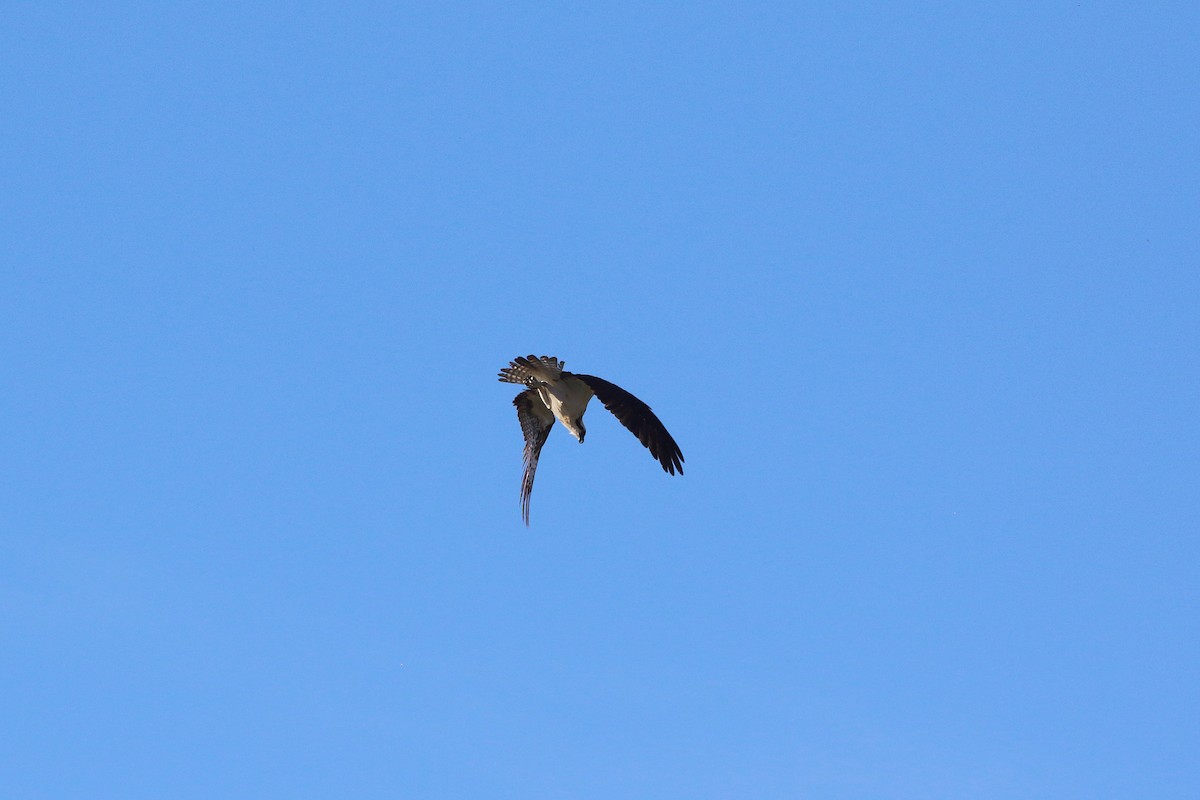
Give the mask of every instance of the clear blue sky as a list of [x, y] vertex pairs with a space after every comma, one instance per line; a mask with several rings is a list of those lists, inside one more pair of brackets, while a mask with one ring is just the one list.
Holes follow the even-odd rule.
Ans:
[[[0, 794], [13, 800], [304, 798], [1156, 798], [1200, 797], [1200, 47], [1200, 12], [1194, 3], [599, 3], [101, 3], [9, 3], [0, 30], [0, 456]], [[544, 451], [528, 530], [518, 514], [521, 434], [498, 367], [533, 352], [621, 384], [654, 406], [684, 450], [687, 475], [671, 478], [597, 405], [583, 446], [556, 429]]]

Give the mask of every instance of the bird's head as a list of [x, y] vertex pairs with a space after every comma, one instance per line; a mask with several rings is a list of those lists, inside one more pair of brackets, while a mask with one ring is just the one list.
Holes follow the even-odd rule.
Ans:
[[575, 435], [579, 442], [582, 443], [586, 434], [586, 430], [581, 416], [569, 422], [568, 429], [573, 435]]

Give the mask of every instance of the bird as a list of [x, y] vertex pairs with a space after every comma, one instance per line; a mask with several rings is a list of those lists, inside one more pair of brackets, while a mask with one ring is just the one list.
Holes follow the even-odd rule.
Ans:
[[523, 458], [524, 468], [521, 486], [521, 509], [525, 525], [529, 525], [530, 498], [540, 453], [556, 420], [582, 443], [587, 432], [582, 417], [593, 395], [630, 431], [635, 435], [669, 475], [682, 474], [684, 458], [677, 443], [648, 405], [621, 387], [595, 376], [564, 371], [565, 363], [554, 356], [530, 356], [514, 358], [498, 375], [500, 382], [520, 384], [527, 387], [513, 399], [524, 440]]

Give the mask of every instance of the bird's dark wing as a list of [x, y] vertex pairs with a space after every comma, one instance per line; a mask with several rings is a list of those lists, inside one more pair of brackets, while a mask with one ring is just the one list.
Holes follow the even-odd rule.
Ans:
[[554, 416], [538, 396], [537, 390], [531, 389], [517, 395], [513, 402], [517, 410], [518, 418], [524, 438], [524, 448], [523, 452], [524, 470], [521, 487], [521, 506], [524, 522], [529, 525], [529, 506], [532, 489], [540, 452], [547, 439], [554, 422]]
[[625, 390], [609, 382], [591, 375], [574, 374], [577, 378], [585, 382], [608, 410], [648, 448], [653, 457], [659, 461], [666, 472], [673, 475], [677, 472], [683, 474], [682, 464], [684, 459], [679, 447], [659, 419], [646, 404]]

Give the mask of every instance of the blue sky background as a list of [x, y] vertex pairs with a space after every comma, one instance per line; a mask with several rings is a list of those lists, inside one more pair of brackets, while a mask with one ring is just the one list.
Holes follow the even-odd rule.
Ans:
[[[1200, 796], [1200, 366], [1200, 12], [1194, 3], [608, 3], [577, 8], [541, 3], [44, 3], [8, 4], [0, 30], [0, 453], [0, 780], [5, 798], [1099, 798]], [[597, 405], [583, 446], [556, 429], [544, 451], [527, 530], [518, 515], [521, 436], [498, 367], [532, 351], [619, 383], [651, 404], [683, 447], [687, 475], [671, 478]]]

